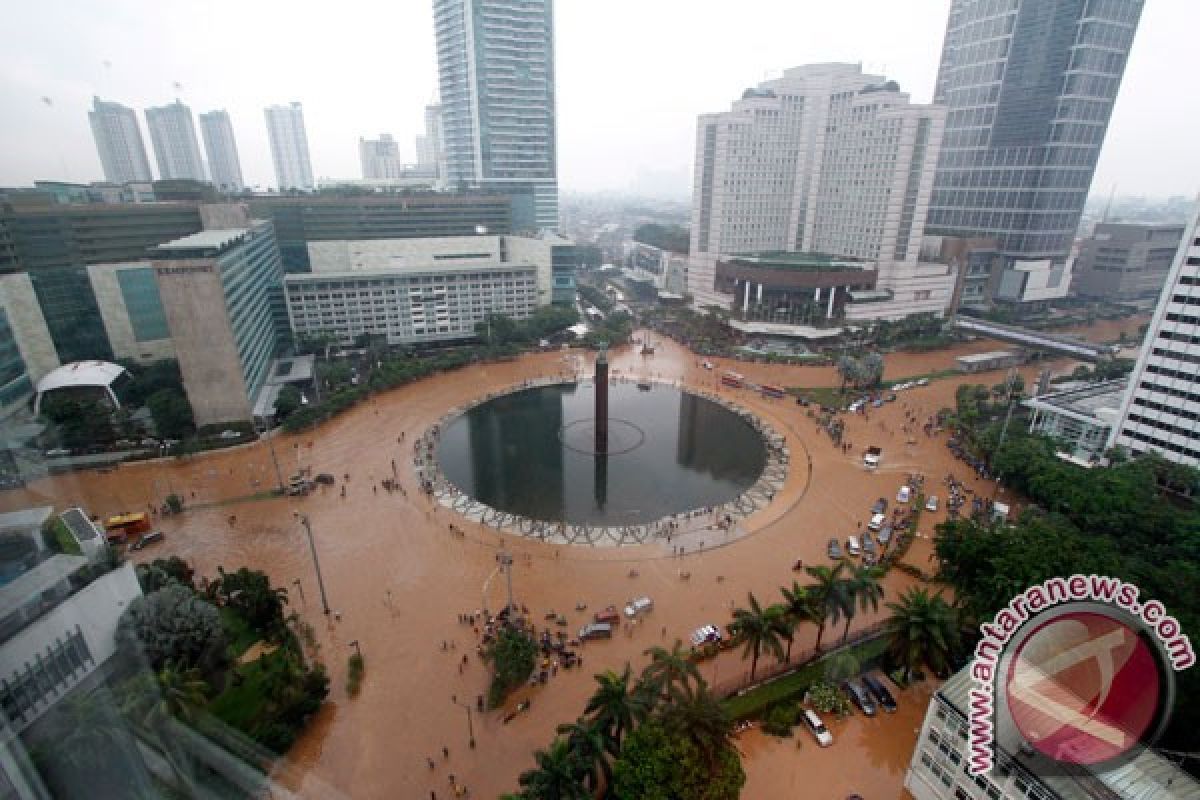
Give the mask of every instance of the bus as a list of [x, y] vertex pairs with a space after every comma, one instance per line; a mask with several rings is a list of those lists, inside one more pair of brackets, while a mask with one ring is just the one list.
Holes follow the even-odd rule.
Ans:
[[724, 385], [735, 388], [741, 388], [744, 382], [744, 378], [741, 374], [731, 371], [725, 371], [721, 377], [721, 383]]
[[783, 389], [772, 385], [763, 384], [759, 387], [762, 396], [776, 399], [784, 397], [785, 393]]
[[112, 516], [106, 520], [104, 524], [107, 540], [111, 543], [121, 543], [132, 537], [136, 539], [140, 535], [151, 531], [150, 520], [145, 512], [137, 512]]

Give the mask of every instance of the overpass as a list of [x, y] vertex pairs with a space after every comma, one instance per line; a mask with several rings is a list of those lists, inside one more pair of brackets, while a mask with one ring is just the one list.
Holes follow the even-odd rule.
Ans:
[[1052, 352], [1092, 363], [1109, 360], [1114, 357], [1120, 348], [1114, 345], [1096, 344], [1069, 336], [1042, 332], [967, 316], [955, 315], [952, 320], [952, 326], [958, 330], [1019, 345], [1031, 349]]

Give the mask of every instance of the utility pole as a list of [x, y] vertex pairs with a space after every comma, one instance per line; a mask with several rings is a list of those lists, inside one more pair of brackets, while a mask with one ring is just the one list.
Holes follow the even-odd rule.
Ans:
[[457, 699], [456, 695], [452, 695], [451, 702], [465, 709], [467, 717], [469, 740], [469, 747], [473, 749], [475, 748], [476, 744], [473, 734], [473, 729], [472, 712], [469, 703], [460, 703]]
[[507, 580], [507, 607], [509, 618], [511, 619], [513, 604], [512, 579], [512, 569], [513, 559], [510, 553], [502, 549], [497, 554], [496, 559], [501, 568], [505, 571]]
[[280, 467], [273, 444], [273, 440], [271, 436], [269, 428], [265, 428], [260, 435], [267, 439], [269, 450], [277, 477], [278, 485], [278, 493], [281, 495], [285, 493], [285, 488]]
[[298, 512], [293, 512], [306, 531], [320, 592], [324, 614], [329, 616], [330, 610], [320, 568], [319, 561], [308, 517]]

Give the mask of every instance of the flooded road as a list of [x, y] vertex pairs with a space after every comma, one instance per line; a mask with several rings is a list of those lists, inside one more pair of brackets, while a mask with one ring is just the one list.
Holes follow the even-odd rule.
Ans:
[[[531, 378], [560, 374], [570, 368], [560, 352], [443, 374], [381, 396], [305, 435], [276, 437], [272, 443], [284, 480], [300, 466], [335, 475], [338, 485], [301, 498], [260, 498], [277, 480], [270, 449], [264, 442], [209, 455], [48, 478], [0, 496], [3, 510], [46, 504], [61, 508], [77, 505], [101, 516], [158, 505], [173, 490], [193, 507], [181, 515], [156, 520], [167, 540], [133, 556], [140, 561], [175, 554], [189, 560], [200, 574], [214, 575], [217, 566], [262, 568], [291, 593], [290, 607], [313, 625], [332, 680], [329, 702], [278, 768], [281, 782], [305, 796], [375, 798], [443, 796], [451, 772], [480, 799], [515, 789], [517, 776], [533, 765], [532, 751], [549, 745], [556, 726], [581, 714], [598, 672], [630, 662], [640, 669], [646, 648], [684, 638], [701, 623], [725, 624], [751, 591], [765, 604], [779, 599], [779, 588], [805, 576], [791, 571], [793, 560], [824, 564], [826, 540], [857, 532], [877, 496], [890, 497], [911, 471], [923, 471], [932, 487], [950, 472], [990, 498], [995, 486], [977, 480], [945, 448], [945, 436], [906, 435], [899, 430], [909, 410], [922, 419], [953, 403], [957, 378], [902, 393], [898, 401], [845, 420], [851, 453], [837, 449], [794, 402], [716, 386], [719, 370], [706, 371], [690, 353], [664, 338], [652, 357], [627, 348], [611, 353], [614, 374], [652, 377], [722, 394], [759, 414], [786, 438], [793, 459], [788, 481], [769, 506], [744, 521], [751, 534], [725, 547], [721, 532], [687, 542], [688, 555], [677, 559], [666, 545], [597, 549], [551, 545], [498, 534], [435, 507], [416, 490], [411, 442], [450, 407]], [[573, 632], [596, 610], [646, 593], [656, 604], [644, 624], [583, 647], [583, 668], [559, 671], [545, 686], [519, 691], [508, 705], [529, 697], [533, 707], [505, 726], [500, 713], [471, 714], [477, 748], [468, 748], [468, 714], [453, 701], [471, 703], [487, 689], [487, 672], [475, 652], [475, 634], [457, 615], [503, 604], [503, 581], [492, 578], [500, 545], [514, 553], [513, 593], [539, 623], [551, 610], [565, 615]], [[747, 798], [791, 797], [798, 782], [849, 788], [871, 798], [898, 797], [909, 744], [873, 735], [876, 722], [847, 721], [834, 752], [821, 753], [809, 743], [746, 740]], [[1002, 348], [994, 342], [976, 342], [950, 351], [887, 356], [888, 378], [948, 369], [958, 354]], [[838, 385], [834, 369], [737, 364], [735, 368], [754, 379], [785, 386]], [[749, 670], [738, 649], [701, 665], [705, 677], [724, 686], [741, 680]], [[323, 615], [311, 557], [297, 513], [309, 517], [333, 615]], [[350, 699], [344, 689], [351, 640], [359, 641], [367, 665], [361, 692]], [[931, 542], [916, 539], [906, 560], [931, 571]], [[861, 466], [861, 450], [872, 444], [884, 447], [883, 465], [870, 473]], [[913, 584], [914, 578], [894, 570], [886, 580], [886, 601]], [[886, 765], [872, 773], [872, 786], [845, 783], [840, 776], [865, 776], [858, 763]], [[886, 611], [857, 616], [851, 631], [880, 621]], [[797, 653], [812, 647], [817, 631], [808, 628], [795, 643]], [[944, 512], [922, 515], [921, 531], [928, 535]], [[386, 492], [378, 483], [395, 475], [405, 492]], [[969, 380], [992, 385], [1003, 373], [983, 373]], [[1021, 370], [1031, 382], [1038, 368]]]

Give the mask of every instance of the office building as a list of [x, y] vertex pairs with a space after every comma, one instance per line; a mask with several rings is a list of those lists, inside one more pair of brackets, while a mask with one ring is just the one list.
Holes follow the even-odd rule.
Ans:
[[101, 101], [99, 97], [93, 97], [93, 107], [88, 116], [106, 182], [120, 184], [136, 181], [149, 181], [153, 178], [135, 111], [118, 103]]
[[718, 287], [717, 263], [724, 256], [751, 253], [799, 253], [869, 262], [877, 275], [873, 288], [852, 294], [841, 311], [847, 319], [896, 318], [919, 312], [941, 313], [949, 303], [954, 280], [947, 266], [922, 259], [922, 231], [942, 132], [943, 108], [913, 104], [894, 82], [850, 64], [815, 64], [787, 70], [782, 77], [747, 90], [728, 112], [701, 115], [697, 129], [688, 285], [695, 306], [729, 306], [734, 298]]
[[442, 127], [442, 113], [440, 104], [432, 104], [425, 107], [425, 133], [416, 137], [417, 166], [427, 169], [433, 169], [440, 181], [444, 179], [446, 168], [442, 142], [443, 138]]
[[154, 247], [152, 262], [165, 317], [197, 426], [250, 420], [255, 398], [267, 381], [270, 364], [279, 351], [286, 322], [281, 290], [282, 265], [270, 221], [250, 220], [242, 209], [233, 208], [225, 219], [206, 220], [206, 230]]
[[38, 381], [60, 365], [51, 336], [28, 274], [22, 273], [0, 274], [0, 419], [6, 419], [29, 405]]
[[241, 192], [245, 185], [243, 179], [237, 147], [229, 114], [223, 110], [215, 110], [199, 115], [201, 131], [213, 184], [219, 189], [226, 192]]
[[1064, 298], [1069, 288], [1071, 250], [1144, 0], [1049, 0], [952, 0], [934, 97], [948, 112], [927, 223], [928, 233], [995, 239], [1005, 262], [992, 299], [1026, 302]]
[[147, 363], [175, 357], [175, 350], [168, 326], [153, 266], [149, 260], [88, 265], [87, 271], [110, 348], [115, 359]]
[[1056, 442], [1059, 455], [1081, 465], [1090, 466], [1101, 462], [1112, 435], [1113, 427], [1119, 416], [1128, 385], [1125, 379], [1060, 388], [1022, 401], [1023, 406], [1031, 409], [1029, 432], [1049, 437]]
[[397, 144], [390, 134], [381, 134], [377, 140], [359, 139], [359, 152], [363, 179], [393, 179], [402, 177], [405, 166], [401, 160]]
[[1164, 800], [1200, 800], [1200, 784], [1171, 761], [1148, 748], [1129, 759], [1117, 759], [1115, 764], [1105, 769], [1076, 767], [1048, 762], [1034, 751], [1011, 753], [998, 749], [993, 770], [984, 776], [969, 775], [968, 724], [970, 690], [974, 684], [969, 667], [951, 676], [934, 694], [929, 703], [904, 782], [905, 787], [916, 800], [1096, 800], [1100, 798], [1152, 798]]
[[207, 180], [191, 111], [189, 107], [177, 100], [173, 104], [145, 109], [146, 118], [161, 180], [185, 179], [203, 182]]
[[495, 235], [513, 233], [511, 199], [504, 194], [465, 193], [407, 195], [286, 197], [282, 196], [256, 196], [248, 199], [248, 206], [254, 219], [272, 219], [286, 272], [310, 271], [308, 243], [316, 241], [418, 238], [446, 236], [471, 236], [482, 232]]
[[149, 248], [203, 229], [200, 214], [195, 204], [156, 203], [73, 205], [58, 205], [50, 201], [24, 203], [11, 198], [0, 203], [0, 274], [27, 273], [60, 363], [94, 359], [111, 360], [113, 356], [87, 267], [93, 264], [137, 261], [146, 258]]
[[534, 237], [512, 236], [485, 236], [312, 242], [309, 246], [312, 272], [284, 277], [288, 311], [294, 335], [333, 334], [346, 345], [362, 334], [384, 335], [390, 344], [412, 344], [475, 338], [477, 325], [493, 313], [521, 319], [557, 297], [555, 281], [562, 263], [573, 261], [573, 243], [552, 233]]
[[532, 188], [535, 211], [533, 223], [540, 229], [559, 229], [556, 144], [553, 12], [553, 0], [435, 0], [434, 7], [446, 186], [506, 187], [516, 184]]
[[1134, 454], [1154, 452], [1172, 461], [1194, 467], [1200, 466], [1200, 212], [1198, 208], [1186, 229], [1158, 302], [1130, 380], [1131, 388], [1115, 428], [1114, 443]]
[[1139, 303], [1151, 306], [1156, 302], [1165, 282], [1184, 232], [1184, 225], [1122, 223], [1100, 223], [1095, 228], [1092, 235], [1082, 242], [1073, 272], [1072, 294], [1122, 303]]
[[299, 102], [293, 102], [288, 105], [274, 105], [264, 109], [269, 141], [278, 189], [282, 191], [291, 189], [312, 190], [314, 183], [302, 106]]

